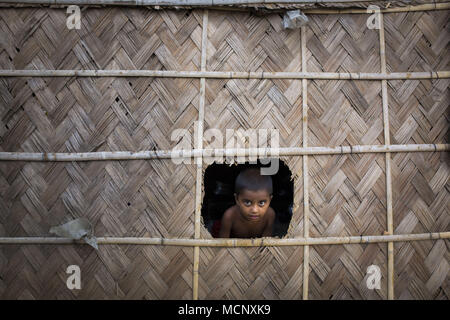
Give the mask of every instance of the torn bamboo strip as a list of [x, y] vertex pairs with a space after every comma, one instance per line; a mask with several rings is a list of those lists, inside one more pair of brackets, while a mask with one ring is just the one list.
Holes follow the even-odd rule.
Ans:
[[[393, 204], [392, 191], [391, 168], [391, 160], [390, 153], [385, 153], [386, 173], [386, 189], [387, 229], [387, 234], [392, 235], [394, 231], [393, 224]], [[390, 146], [389, 118], [389, 112], [388, 101], [387, 84], [387, 80], [382, 80], [382, 99], [383, 115], [384, 133], [385, 145]], [[388, 242], [388, 268], [387, 277], [388, 299], [393, 301], [394, 297], [394, 253], [393, 242]], [[385, 74], [386, 70], [385, 39], [384, 28], [383, 13], [379, 13], [379, 22], [380, 58], [381, 72]]]
[[346, 154], [373, 153], [425, 152], [437, 152], [450, 151], [450, 144], [409, 144], [407, 145], [362, 145], [348, 146], [326, 147], [298, 147], [276, 148], [250, 148], [208, 149], [174, 150], [140, 151], [136, 152], [126, 151], [95, 152], [77, 153], [39, 153], [17, 152], [0, 152], [0, 161], [91, 161], [114, 160], [143, 160], [166, 159], [195, 158], [200, 157], [208, 159], [231, 157], [257, 157], [262, 158], [286, 156], [323, 155]]
[[264, 72], [266, 71], [250, 72], [218, 71], [186, 71], [164, 70], [0, 70], [0, 77], [150, 77], [173, 78], [200, 78], [223, 79], [299, 79], [322, 80], [413, 80], [436, 79], [443, 79], [450, 78], [450, 71], [410, 72], [376, 73], [362, 73], [342, 72], [338, 73], [328, 72]]
[[[304, 228], [304, 237], [309, 238], [309, 194], [308, 155], [303, 155], [303, 179], [304, 201], [304, 210], [303, 214]], [[307, 90], [307, 80], [302, 78], [302, 107], [303, 125], [302, 129], [303, 141], [303, 147], [307, 148], [308, 126], [308, 119]], [[303, 300], [308, 300], [309, 274], [309, 245], [304, 245], [303, 266], [303, 275], [302, 296]], [[302, 68], [302, 72], [306, 72], [306, 34], [305, 27], [301, 27], [301, 50]]]
[[[447, 3], [430, 3], [418, 5], [408, 5], [403, 7], [383, 8], [379, 8], [381, 13], [390, 13], [411, 12], [422, 11], [445, 10], [450, 9], [450, 3], [446, 2]], [[362, 9], [348, 8], [338, 9], [318, 8], [314, 8], [310, 9], [306, 8], [302, 10], [305, 14], [370, 14], [374, 13], [366, 8]]]
[[[202, 156], [196, 158], [196, 162], [197, 166], [196, 171], [195, 211], [194, 226], [194, 239], [200, 239], [201, 207], [202, 183]], [[199, 115], [197, 133], [197, 149], [203, 149], [203, 141], [204, 117], [205, 95], [205, 78], [200, 78], [199, 107]], [[208, 10], [204, 10], [203, 17], [202, 32], [201, 71], [205, 71], [206, 67], [207, 30], [208, 28]], [[198, 284], [199, 262], [199, 246], [194, 246], [193, 267], [193, 300], [198, 300]]]
[[[97, 244], [102, 245], [109, 245], [113, 244], [120, 245], [151, 245], [174, 246], [186, 246], [190, 247], [194, 246], [203, 247], [261, 247], [317, 245], [365, 244], [373, 243], [417, 241], [447, 239], [450, 239], [450, 232], [437, 232], [435, 233], [407, 234], [385, 235], [356, 236], [336, 237], [328, 237], [306, 238], [302, 237], [292, 238], [284, 238], [280, 239], [276, 238], [234, 239], [223, 238], [209, 239], [173, 238], [115, 237], [97, 237]], [[54, 244], [85, 244], [84, 240], [76, 240], [68, 238], [44, 237], [0, 237], [0, 245], [16, 245], [39, 244], [51, 245]]]

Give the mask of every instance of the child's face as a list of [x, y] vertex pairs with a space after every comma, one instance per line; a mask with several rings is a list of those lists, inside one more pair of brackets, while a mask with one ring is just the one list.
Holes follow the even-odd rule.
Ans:
[[267, 211], [269, 207], [272, 196], [265, 190], [252, 191], [250, 190], [244, 189], [237, 195], [235, 194], [236, 205], [237, 204], [244, 219], [255, 222], [259, 221], [263, 218]]

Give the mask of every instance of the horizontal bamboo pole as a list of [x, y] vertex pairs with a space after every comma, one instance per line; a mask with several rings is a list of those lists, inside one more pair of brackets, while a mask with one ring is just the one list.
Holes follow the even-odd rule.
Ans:
[[164, 70], [0, 70], [0, 77], [151, 77], [174, 78], [201, 78], [224, 79], [289, 79], [334, 80], [412, 80], [439, 79], [450, 78], [450, 71], [410, 72], [378, 73], [346, 73], [318, 72], [266, 72], [262, 71], [256, 72], [213, 71], [186, 71]]
[[94, 152], [78, 153], [38, 153], [16, 152], [0, 152], [0, 161], [91, 161], [114, 160], [139, 160], [162, 159], [170, 159], [193, 158], [202, 157], [206, 159], [211, 159], [215, 157], [258, 157], [263, 158], [285, 156], [320, 155], [345, 154], [374, 153], [422, 152], [433, 152], [450, 151], [450, 144], [411, 144], [407, 145], [364, 145], [348, 146], [326, 147], [300, 147], [278, 148], [249, 148], [213, 149], [169, 150], [145, 151], [134, 152], [128, 151]]
[[20, 1], [12, 0], [1, 0], [0, 3], [27, 4], [63, 5], [116, 5], [139, 6], [203, 6], [226, 5], [247, 5], [270, 4], [314, 4], [321, 3], [323, 4], [363, 2], [370, 2], [370, 0], [283, 0], [279, 1], [265, 0], [163, 0], [165, 1], [157, 0], [18, 0]]
[[[186, 246], [213, 247], [254, 247], [279, 246], [327, 245], [350, 244], [361, 244], [389, 242], [399, 242], [429, 240], [446, 239], [450, 239], [450, 232], [442, 232], [438, 233], [407, 234], [389, 235], [360, 236], [307, 238], [303, 237], [293, 238], [266, 238], [244, 239], [226, 239], [222, 238], [210, 239], [174, 238], [149, 238], [127, 237], [97, 237], [97, 244], [140, 245]], [[67, 238], [45, 237], [0, 237], [0, 245], [51, 244], [84, 244], [84, 241]]]
[[[380, 13], [388, 13], [411, 12], [420, 11], [441, 10], [445, 10], [450, 9], [450, 3], [446, 2], [447, 3], [430, 3], [418, 5], [409, 5], [402, 7], [380, 8]], [[366, 13], [373, 14], [373, 12], [369, 11], [365, 8], [360, 9], [350, 8], [337, 9], [333, 8], [314, 8], [310, 9], [306, 8], [301, 10], [306, 14], [364, 14]]]
[[[380, 8], [380, 12], [385, 13], [411, 12], [418, 11], [445, 10], [450, 9], [450, 3], [446, 2], [447, 3], [431, 3], [416, 5], [409, 5], [401, 7], [384, 8]], [[339, 9], [333, 8], [310, 8], [306, 7], [300, 9], [306, 14], [373, 14], [373, 12], [369, 11], [365, 8], [343, 8]], [[39, 5], [66, 6], [72, 4], [67, 1], [49, 1], [32, 0], [26, 1], [0, 0], [0, 5], [3, 4], [11, 6], [19, 5], [22, 7], [27, 5], [32, 6]], [[206, 4], [198, 5], [196, 6], [210, 7], [221, 10], [240, 11], [245, 11], [246, 8], [233, 7], [227, 6], [225, 7], [223, 2], [219, 3], [221, 1], [213, 1], [213, 4]], [[188, 4], [188, 1], [184, 1], [178, 0], [179, 4], [175, 4], [169, 1], [158, 4], [156, 2], [153, 4], [141, 4], [147, 6], [175, 6], [179, 7], [186, 6], [188, 7], [197, 5]], [[139, 6], [141, 2], [137, 3], [131, 3], [134, 1], [129, 1], [129, 3], [122, 5], [132, 6]], [[290, 2], [290, 5], [301, 4], [308, 4], [308, 2], [294, 1], [296, 2]], [[284, 8], [274, 8], [276, 9], [267, 8], [275, 12], [282, 10]], [[245, 2], [244, 5], [257, 5], [258, 3]], [[104, 3], [101, 5], [121, 5], [120, 3], [114, 3], [108, 4]], [[93, 2], [93, 1], [89, 1], [89, 5], [100, 5]], [[76, 5], [86, 5], [78, 2]], [[271, 4], [267, 0], [264, 4]], [[316, 1], [309, 1], [309, 3], [316, 3]], [[239, 5], [238, 1], [233, 5]], [[276, 2], [281, 4], [283, 2]]]

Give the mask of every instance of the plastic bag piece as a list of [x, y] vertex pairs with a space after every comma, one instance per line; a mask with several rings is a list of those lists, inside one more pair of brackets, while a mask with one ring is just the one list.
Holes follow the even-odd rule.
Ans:
[[56, 236], [79, 240], [81, 239], [94, 248], [98, 251], [97, 239], [93, 235], [93, 229], [91, 223], [85, 218], [80, 218], [73, 220], [59, 226], [51, 227], [49, 232], [58, 235]]
[[297, 29], [301, 27], [306, 25], [309, 21], [308, 17], [303, 13], [299, 10], [286, 11], [283, 17], [283, 29]]

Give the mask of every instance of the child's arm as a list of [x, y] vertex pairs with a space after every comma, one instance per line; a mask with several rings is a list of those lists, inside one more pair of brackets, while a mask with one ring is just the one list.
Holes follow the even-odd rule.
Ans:
[[221, 222], [221, 224], [219, 234], [219, 238], [230, 238], [231, 229], [232, 225], [233, 217], [233, 212], [231, 209], [227, 209], [223, 215]]
[[272, 236], [272, 231], [275, 218], [275, 212], [270, 206], [266, 214], [267, 218], [267, 223], [262, 235], [262, 237], [268, 237]]

